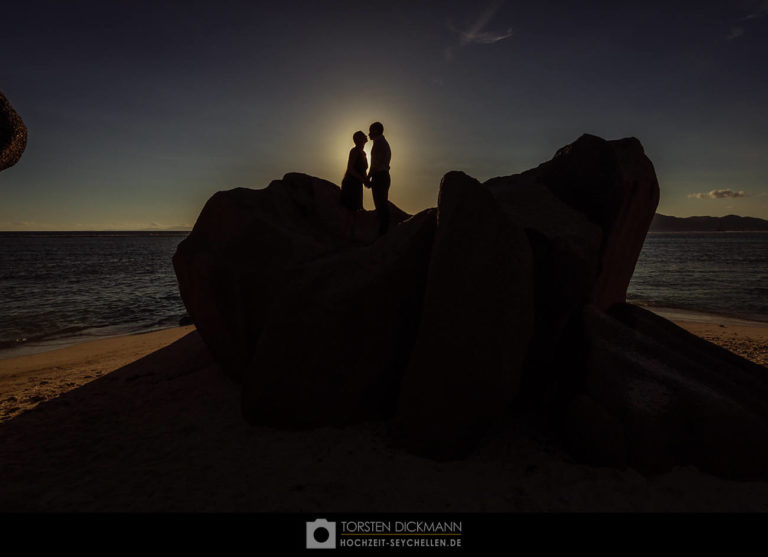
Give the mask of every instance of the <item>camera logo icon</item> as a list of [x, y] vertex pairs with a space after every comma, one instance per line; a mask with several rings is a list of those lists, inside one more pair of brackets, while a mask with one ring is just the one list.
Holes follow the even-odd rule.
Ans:
[[326, 519], [318, 519], [314, 521], [306, 523], [306, 548], [311, 549], [322, 549], [320, 548], [332, 549], [336, 549], [336, 523], [327, 521]]

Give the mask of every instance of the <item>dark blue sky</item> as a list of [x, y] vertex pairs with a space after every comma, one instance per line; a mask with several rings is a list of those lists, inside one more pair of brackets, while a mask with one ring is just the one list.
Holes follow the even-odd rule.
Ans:
[[240, 186], [260, 188], [289, 171], [305, 172], [340, 183], [353, 132], [380, 119], [393, 150], [391, 199], [410, 212], [435, 205], [440, 178], [447, 170], [462, 170], [481, 180], [522, 171], [551, 158], [556, 150], [586, 132], [609, 138], [638, 136], [655, 165], [663, 194], [659, 212], [681, 216], [738, 214], [768, 218], [768, 1], [687, 3], [675, 2], [481, 2], [437, 1], [345, 2], [331, 0], [226, 2], [42, 2], [30, 0], [3, 2], [4, 27], [0, 37], [0, 86], [29, 127], [29, 145], [20, 163], [0, 174], [0, 229], [116, 229], [192, 225], [205, 200], [215, 191]]

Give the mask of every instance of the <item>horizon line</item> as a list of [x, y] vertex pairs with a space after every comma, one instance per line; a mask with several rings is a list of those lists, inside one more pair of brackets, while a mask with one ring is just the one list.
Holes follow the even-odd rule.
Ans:
[[[0, 233], [15, 232], [33, 233], [56, 232], [69, 232], [73, 233], [98, 232], [191, 232], [193, 228], [170, 227], [170, 228], [109, 229], [49, 229], [43, 230], [21, 229], [10, 230], [4, 229], [0, 230]], [[655, 212], [654, 216], [659, 216], [676, 218], [680, 219], [697, 218], [724, 218], [732, 216], [742, 218], [747, 218], [768, 221], [768, 219], [760, 217], [756, 217], [732, 214], [722, 216], [702, 215], [696, 215], [683, 217]]]

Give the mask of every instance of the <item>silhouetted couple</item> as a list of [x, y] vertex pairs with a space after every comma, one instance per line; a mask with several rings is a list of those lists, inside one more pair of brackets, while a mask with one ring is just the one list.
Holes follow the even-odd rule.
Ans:
[[379, 235], [383, 235], [388, 230], [390, 218], [388, 204], [388, 193], [390, 185], [390, 176], [389, 172], [391, 155], [390, 147], [383, 135], [383, 124], [376, 122], [369, 127], [369, 137], [373, 141], [370, 170], [366, 173], [368, 169], [368, 162], [364, 147], [367, 140], [365, 133], [361, 131], [354, 132], [353, 139], [355, 146], [350, 151], [346, 172], [342, 181], [340, 203], [349, 210], [349, 218], [347, 230], [351, 236], [355, 213], [363, 208], [363, 185], [371, 188], [375, 207], [379, 222]]

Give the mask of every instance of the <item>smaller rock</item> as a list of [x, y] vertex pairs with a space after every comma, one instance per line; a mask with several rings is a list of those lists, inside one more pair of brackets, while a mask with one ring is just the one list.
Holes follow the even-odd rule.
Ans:
[[0, 171], [1, 171], [17, 163], [21, 157], [27, 142], [27, 129], [19, 115], [15, 111], [6, 97], [0, 91]]
[[640, 308], [621, 303], [610, 311], [620, 319], [587, 305], [584, 312], [584, 330], [588, 347], [584, 388], [586, 393], [621, 422], [626, 442], [628, 464], [640, 470], [653, 473], [666, 471], [675, 465], [692, 465], [711, 473], [735, 479], [763, 479], [768, 469], [768, 419], [765, 369], [690, 334], [673, 324]]

